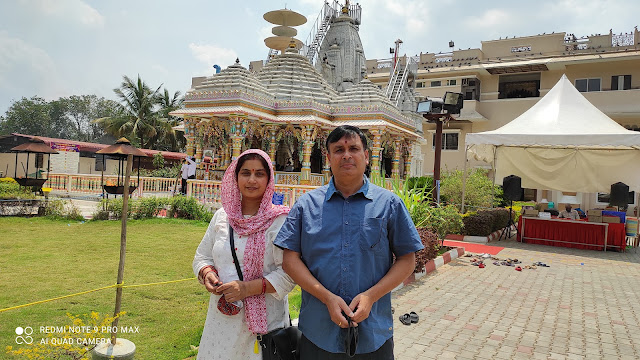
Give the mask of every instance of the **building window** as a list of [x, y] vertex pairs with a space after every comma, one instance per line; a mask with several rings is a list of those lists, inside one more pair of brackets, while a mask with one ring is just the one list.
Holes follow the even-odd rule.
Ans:
[[416, 88], [423, 88], [425, 84], [424, 82], [416, 82]]
[[[458, 142], [459, 134], [457, 133], [443, 133], [442, 136], [442, 145], [441, 149], [444, 150], [450, 150], [457, 151], [458, 149]], [[432, 139], [432, 149], [435, 150], [435, 134], [433, 134]]]
[[453, 86], [457, 85], [457, 80], [455, 79], [451, 79], [453, 80], [447, 80], [447, 86]]
[[441, 81], [431, 81], [430, 86], [433, 87], [440, 87], [441, 85]]
[[523, 98], [534, 97], [540, 97], [540, 73], [526, 73], [528, 74], [506, 75], [500, 75], [499, 80], [499, 99]]
[[576, 79], [575, 82], [575, 86], [578, 91], [582, 92], [586, 92], [601, 91], [601, 79], [599, 78], [592, 78], [588, 79]]
[[618, 75], [616, 76], [612, 76], [611, 79], [611, 90], [626, 90], [631, 89], [631, 75]]

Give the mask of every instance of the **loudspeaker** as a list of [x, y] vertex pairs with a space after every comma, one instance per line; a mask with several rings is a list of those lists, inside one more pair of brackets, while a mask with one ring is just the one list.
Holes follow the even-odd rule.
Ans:
[[521, 178], [515, 175], [511, 175], [503, 178], [503, 188], [504, 196], [507, 200], [516, 201], [520, 200], [522, 196]]
[[611, 185], [610, 196], [610, 204], [614, 206], [624, 206], [628, 205], [629, 199], [629, 186], [623, 183], [619, 182]]

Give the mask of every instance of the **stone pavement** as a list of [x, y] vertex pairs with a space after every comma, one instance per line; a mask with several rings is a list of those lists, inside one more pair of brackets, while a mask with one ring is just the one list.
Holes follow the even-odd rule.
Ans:
[[[517, 243], [509, 239], [498, 244], [507, 247], [495, 257], [502, 258], [517, 258], [526, 266], [538, 261], [549, 264], [549, 268], [539, 267], [534, 270], [515, 271], [514, 267], [496, 266], [487, 260], [484, 270], [471, 265], [468, 257], [461, 257], [394, 293], [392, 303], [395, 308], [394, 335], [396, 359], [640, 359], [640, 254], [631, 249], [625, 253], [582, 250]], [[407, 326], [398, 321], [398, 316], [411, 311], [417, 312], [420, 318], [418, 323]]]

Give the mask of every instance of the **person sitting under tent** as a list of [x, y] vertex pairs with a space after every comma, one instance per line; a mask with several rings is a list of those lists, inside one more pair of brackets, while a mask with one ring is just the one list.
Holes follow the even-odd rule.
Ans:
[[578, 213], [574, 208], [573, 210], [571, 204], [566, 204], [565, 206], [565, 210], [560, 212], [559, 214], [559, 218], [565, 218], [573, 220], [579, 220], [580, 218], [579, 214]]

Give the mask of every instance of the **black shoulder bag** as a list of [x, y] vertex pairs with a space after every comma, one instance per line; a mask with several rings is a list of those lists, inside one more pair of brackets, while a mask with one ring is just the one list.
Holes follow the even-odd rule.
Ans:
[[[290, 326], [288, 327], [276, 329], [266, 334], [260, 334], [256, 337], [262, 348], [262, 356], [263, 360], [299, 360], [300, 356], [298, 346], [302, 333], [297, 326]], [[243, 276], [235, 250], [233, 228], [229, 226], [230, 245], [233, 259], [239, 279], [243, 282]]]

